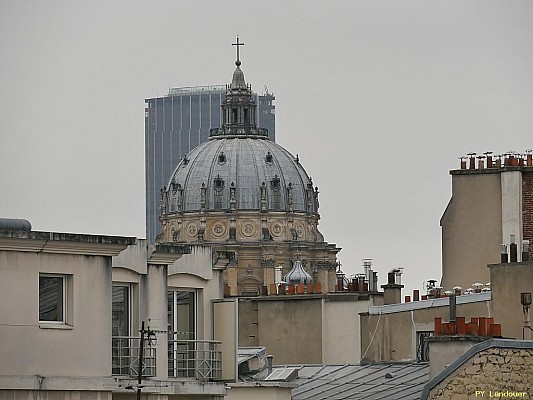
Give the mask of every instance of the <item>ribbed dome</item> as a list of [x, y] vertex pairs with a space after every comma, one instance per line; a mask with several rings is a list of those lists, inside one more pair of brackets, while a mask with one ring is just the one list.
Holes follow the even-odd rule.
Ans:
[[[217, 211], [254, 211], [267, 212], [272, 211], [304, 213], [318, 217], [318, 189], [314, 189], [310, 179], [297, 159], [286, 150], [268, 139], [267, 129], [258, 128], [256, 124], [256, 106], [250, 86], [246, 84], [237, 52], [236, 68], [222, 106], [222, 126], [210, 130], [210, 140], [193, 149], [178, 165], [170, 179], [162, 198], [162, 212], [179, 213]], [[237, 39], [237, 51], [240, 44]]]
[[297, 159], [286, 150], [272, 141], [259, 136], [245, 137], [226, 137], [218, 136], [192, 150], [178, 165], [169, 181], [168, 190], [168, 211], [195, 212], [200, 210], [204, 201], [206, 210], [230, 210], [232, 201], [236, 210], [288, 211], [316, 213], [318, 207], [315, 190], [310, 179]]

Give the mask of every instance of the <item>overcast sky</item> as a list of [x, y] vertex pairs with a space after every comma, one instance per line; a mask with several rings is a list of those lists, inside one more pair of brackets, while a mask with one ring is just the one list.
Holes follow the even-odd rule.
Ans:
[[533, 1], [354, 1], [42, 1], [0, 0], [0, 169], [0, 217], [28, 219], [36, 230], [107, 234], [145, 237], [144, 150], [144, 99], [166, 94], [171, 87], [230, 83], [236, 52], [232, 45], [237, 34], [245, 45], [241, 50], [242, 70], [254, 90], [261, 93], [265, 85], [276, 95], [276, 141], [298, 157], [320, 191], [321, 230], [326, 240], [344, 248], [338, 256], [346, 273], [361, 272], [361, 258], [373, 258], [383, 284], [386, 271], [399, 266], [405, 268], [404, 282], [410, 291], [432, 278], [440, 279], [441, 257], [439, 220], [450, 198], [451, 180], [448, 171], [459, 167], [458, 157], [470, 152], [523, 152], [533, 146]]

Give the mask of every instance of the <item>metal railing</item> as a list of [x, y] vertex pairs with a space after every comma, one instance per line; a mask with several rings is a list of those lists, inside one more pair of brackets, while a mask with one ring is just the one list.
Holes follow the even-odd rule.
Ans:
[[220, 379], [222, 375], [222, 364], [221, 351], [217, 350], [221, 342], [209, 340], [182, 340], [174, 339], [177, 335], [170, 333], [168, 343], [169, 354], [168, 355], [168, 376], [179, 378], [194, 378], [201, 381], [208, 381]]
[[[112, 336], [112, 375], [123, 375], [133, 377], [138, 377], [139, 357], [139, 351], [140, 337], [118, 336]], [[154, 377], [156, 374], [156, 349], [148, 339], [144, 342], [143, 360], [141, 373], [143, 377]]]

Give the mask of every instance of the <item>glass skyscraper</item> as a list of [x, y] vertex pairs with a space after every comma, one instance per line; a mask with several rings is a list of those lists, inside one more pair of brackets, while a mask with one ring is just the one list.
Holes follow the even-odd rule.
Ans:
[[[160, 230], [159, 223], [159, 215], [160, 189], [166, 186], [174, 169], [182, 158], [191, 150], [200, 144], [208, 140], [210, 128], [220, 128], [221, 118], [221, 104], [224, 100], [226, 95], [226, 85], [221, 85], [177, 88], [170, 89], [168, 95], [161, 97], [146, 99], [145, 120], [145, 158], [146, 200], [146, 237], [149, 243], [153, 243]], [[257, 126], [268, 129], [269, 140], [275, 141], [275, 115], [274, 96], [266, 91], [263, 95], [254, 94], [257, 107]]]

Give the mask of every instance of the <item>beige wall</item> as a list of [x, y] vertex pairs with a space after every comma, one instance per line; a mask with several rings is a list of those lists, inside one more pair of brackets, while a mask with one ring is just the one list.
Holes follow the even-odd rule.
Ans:
[[[222, 271], [212, 271], [208, 279], [190, 272], [212, 269], [211, 249], [200, 249], [187, 260], [187, 268], [181, 269], [178, 265], [169, 272], [167, 265], [180, 256], [180, 251], [162, 246], [146, 252], [144, 240], [132, 246], [119, 256], [110, 257], [134, 241], [129, 238], [105, 239], [112, 242], [97, 243], [93, 237], [71, 237], [64, 233], [65, 241], [54, 239], [51, 234], [40, 241], [24, 238], [8, 238], [0, 241], [0, 245], [8, 250], [0, 250], [0, 343], [0, 399], [31, 399], [39, 393], [39, 399], [60, 400], [73, 397], [93, 400], [110, 400], [112, 391], [125, 391], [124, 386], [132, 382], [124, 377], [112, 377], [112, 304], [112, 283], [132, 284], [132, 336], [138, 336], [139, 322], [144, 321], [153, 329], [157, 330], [157, 379], [167, 382], [163, 386], [170, 396], [149, 394], [149, 385], [143, 390], [149, 399], [178, 398], [169, 393], [184, 395], [183, 399], [190, 398], [212, 400], [221, 398], [225, 392], [224, 384], [211, 382], [207, 385], [194, 379], [188, 379], [175, 384], [173, 380], [167, 378], [167, 290], [169, 286], [198, 291], [198, 339], [212, 339], [212, 299], [222, 297]], [[39, 273], [65, 275], [67, 283], [67, 323], [39, 323]], [[117, 398], [128, 397], [117, 394]]]
[[522, 339], [523, 314], [520, 299], [520, 292], [529, 292], [533, 293], [533, 261], [528, 262], [491, 265], [490, 270], [494, 314], [495, 322], [502, 324], [502, 336], [518, 339]]
[[[0, 251], [0, 264], [2, 276], [0, 283], [0, 291], [2, 298], [0, 305], [0, 336], [2, 344], [0, 348], [0, 375], [52, 375], [93, 377], [97, 376], [110, 376], [111, 370], [111, 257], [5, 251]], [[68, 274], [69, 289], [67, 296], [68, 318], [67, 325], [39, 324], [39, 273]], [[66, 362], [65, 354], [69, 355]]]
[[[322, 341], [323, 351], [323, 357], [322, 362], [326, 364], [350, 364], [359, 363], [361, 356], [361, 346], [359, 313], [367, 311], [372, 301], [371, 300], [347, 301], [334, 301], [326, 300], [323, 305]], [[335, 299], [334, 295], [330, 295], [328, 299]], [[348, 295], [339, 295], [342, 296], [350, 296]]]
[[337, 364], [358, 362], [360, 358], [360, 344], [359, 313], [367, 309], [371, 301], [369, 297], [359, 298], [357, 294], [341, 293], [327, 295], [275, 296], [252, 298], [240, 298], [239, 303], [239, 347], [265, 346], [268, 353], [274, 356], [274, 364], [316, 363], [320, 364], [327, 363]]
[[[361, 315], [361, 349], [364, 361], [409, 361], [416, 360], [416, 331], [434, 331], [434, 317], [440, 317], [446, 322], [449, 318], [449, 306], [436, 307], [377, 315], [371, 315], [367, 314]], [[468, 320], [472, 317], [491, 316], [491, 305], [487, 302], [476, 302], [478, 303], [461, 304], [457, 305], [457, 316], [466, 316]]]
[[472, 337], [439, 336], [430, 338], [429, 348], [430, 370], [430, 379], [433, 378], [468, 350], [481, 341], [485, 340], [484, 338], [474, 337], [478, 340], [472, 340]]
[[93, 400], [111, 400], [112, 398], [111, 392], [97, 391], [53, 391], [37, 391], [15, 390], [0, 390], [0, 400], [70, 400], [74, 399]]
[[227, 392], [226, 400], [249, 400], [253, 399], [268, 400], [291, 400], [291, 388], [286, 385], [273, 384], [266, 386], [263, 382], [262, 386], [257, 386], [256, 383], [248, 384], [244, 384], [231, 384]]
[[301, 300], [287, 299], [280, 301], [262, 301], [258, 303], [258, 341], [261, 346], [265, 346], [269, 354], [274, 355], [274, 364], [296, 363], [322, 363], [323, 352], [322, 345], [322, 298]]
[[442, 233], [442, 278], [441, 285], [445, 290], [449, 290], [455, 286], [460, 286], [466, 289], [476, 282], [487, 283], [490, 278], [486, 264], [500, 262], [500, 245], [502, 241], [502, 203], [500, 173], [476, 173], [457, 171], [452, 177], [452, 197], [441, 219]]

